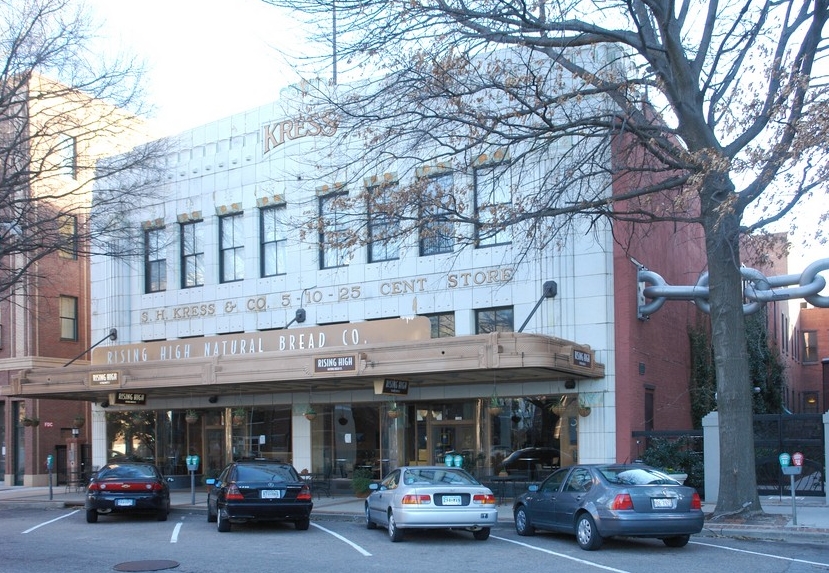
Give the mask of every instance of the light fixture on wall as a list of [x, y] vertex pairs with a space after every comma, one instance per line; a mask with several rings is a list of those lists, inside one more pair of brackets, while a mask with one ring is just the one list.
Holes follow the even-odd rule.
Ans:
[[218, 397], [217, 395], [213, 395], [208, 398], [208, 402], [212, 404], [214, 404], [218, 402]]

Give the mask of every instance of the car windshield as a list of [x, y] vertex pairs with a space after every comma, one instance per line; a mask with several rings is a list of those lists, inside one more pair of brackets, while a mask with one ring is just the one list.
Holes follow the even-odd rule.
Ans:
[[147, 465], [136, 466], [118, 465], [112, 465], [101, 469], [97, 474], [97, 479], [134, 479], [155, 478], [156, 474], [153, 466]]
[[609, 467], [604, 467], [599, 470], [609, 482], [613, 484], [624, 485], [680, 485], [678, 482], [666, 474], [652, 468], [631, 468]]
[[293, 482], [298, 481], [298, 478], [289, 466], [279, 465], [257, 464], [255, 465], [241, 465], [237, 466], [236, 481], [245, 481], [257, 482], [261, 481], [274, 482]]
[[478, 485], [481, 484], [465, 471], [458, 469], [448, 469], [410, 469], [405, 472], [404, 477], [404, 485]]

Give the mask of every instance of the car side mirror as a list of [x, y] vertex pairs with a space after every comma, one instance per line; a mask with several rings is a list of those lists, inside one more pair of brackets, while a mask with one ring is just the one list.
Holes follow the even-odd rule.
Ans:
[[217, 480], [214, 478], [208, 478], [206, 479], [205, 480], [205, 484], [210, 485], [218, 484]]
[[537, 492], [539, 489], [539, 485], [534, 483], [528, 486], [528, 491], [533, 492]]
[[369, 485], [369, 489], [375, 491], [376, 491], [382, 488], [381, 487], [378, 483], [370, 483]]

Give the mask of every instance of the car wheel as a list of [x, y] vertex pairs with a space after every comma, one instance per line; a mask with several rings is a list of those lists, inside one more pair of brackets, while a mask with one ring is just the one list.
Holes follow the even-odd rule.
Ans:
[[209, 502], [209, 499], [207, 505], [208, 509], [207, 514], [207, 520], [209, 523], [213, 523], [217, 521], [217, 515], [213, 512]]
[[158, 512], [156, 517], [157, 521], [167, 521], [168, 518], [169, 508], [165, 507], [158, 511]]
[[690, 535], [679, 535], [677, 536], [663, 538], [663, 543], [668, 547], [676, 548], [680, 548], [686, 546], [690, 539]]
[[595, 521], [589, 513], [583, 513], [577, 518], [576, 529], [576, 535], [577, 541], [580, 547], [585, 550], [595, 550], [600, 548], [603, 542], [603, 538], [599, 533], [596, 527]]
[[396, 526], [396, 522], [394, 516], [390, 511], [388, 519], [388, 531], [389, 537], [392, 542], [400, 542], [403, 538], [403, 531]]
[[372, 521], [370, 517], [370, 513], [368, 504], [366, 504], [365, 507], [365, 511], [366, 527], [367, 529], [372, 530], [377, 528], [377, 524]]
[[303, 531], [308, 530], [310, 525], [310, 516], [302, 519], [295, 521], [295, 526], [296, 530]]
[[488, 539], [490, 535], [490, 527], [485, 527], [478, 530], [473, 531], [473, 535], [474, 539], [480, 541], [484, 541]]
[[97, 510], [93, 509], [89, 510], [86, 510], [86, 519], [87, 523], [96, 523], [98, 520], [98, 514]]
[[231, 529], [231, 522], [227, 519], [223, 519], [222, 515], [220, 510], [217, 510], [217, 530], [220, 532], [229, 532]]
[[520, 536], [532, 536], [535, 532], [535, 527], [531, 524], [530, 519], [527, 513], [526, 507], [522, 505], [515, 510], [514, 519], [516, 531]]

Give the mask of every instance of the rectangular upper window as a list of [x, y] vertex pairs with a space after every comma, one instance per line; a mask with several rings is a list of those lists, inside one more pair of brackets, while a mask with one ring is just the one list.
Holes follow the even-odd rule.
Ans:
[[429, 318], [431, 326], [431, 338], [455, 337], [455, 315], [451, 312], [446, 313], [438, 313], [426, 315]]
[[58, 253], [61, 258], [72, 259], [77, 259], [78, 253], [78, 238], [77, 217], [73, 215], [64, 215], [59, 230], [61, 244]]
[[144, 234], [145, 250], [144, 260], [145, 274], [145, 292], [148, 293], [166, 291], [166, 251], [165, 230], [162, 226], [161, 228], [146, 229]]
[[449, 221], [448, 212], [443, 206], [453, 200], [453, 176], [450, 172], [437, 176], [428, 178], [426, 186], [421, 196], [419, 236], [420, 255], [425, 256], [443, 253], [449, 253], [453, 251], [453, 224]]
[[347, 193], [334, 193], [319, 197], [319, 216], [321, 220], [320, 233], [320, 269], [329, 268], [347, 265], [350, 259], [350, 250], [344, 243], [348, 235], [347, 216], [343, 201]]
[[819, 360], [818, 354], [817, 331], [801, 331], [801, 354], [803, 363], [818, 362]]
[[63, 135], [60, 140], [55, 150], [57, 158], [56, 161], [59, 171], [63, 174], [73, 179], [77, 179], [78, 173], [77, 140], [74, 136]]
[[285, 226], [281, 219], [284, 215], [285, 210], [284, 206], [279, 205], [260, 209], [260, 241], [261, 277], [268, 277], [286, 273], [286, 249]]
[[70, 340], [74, 341], [78, 339], [78, 298], [69, 296], [60, 296], [60, 310], [60, 338], [63, 340]]
[[496, 308], [475, 310], [476, 330], [476, 334], [483, 334], [495, 332], [514, 332], [514, 313], [512, 307], [500, 307]]
[[368, 220], [369, 262], [378, 262], [398, 259], [400, 239], [399, 234], [399, 227], [394, 213], [395, 207], [393, 203], [394, 192], [397, 187], [397, 182], [369, 187]]
[[510, 228], [499, 228], [501, 218], [509, 211], [512, 201], [510, 178], [510, 171], [506, 166], [500, 165], [482, 167], [474, 169], [475, 196], [475, 207], [477, 222], [475, 230], [475, 238], [477, 247], [486, 247], [511, 243], [512, 235]]
[[182, 288], [190, 288], [204, 285], [204, 242], [203, 238], [204, 228], [204, 221], [198, 220], [180, 224], [180, 240], [181, 250]]
[[244, 280], [244, 246], [243, 213], [239, 212], [219, 218], [220, 248], [220, 282], [224, 283]]

